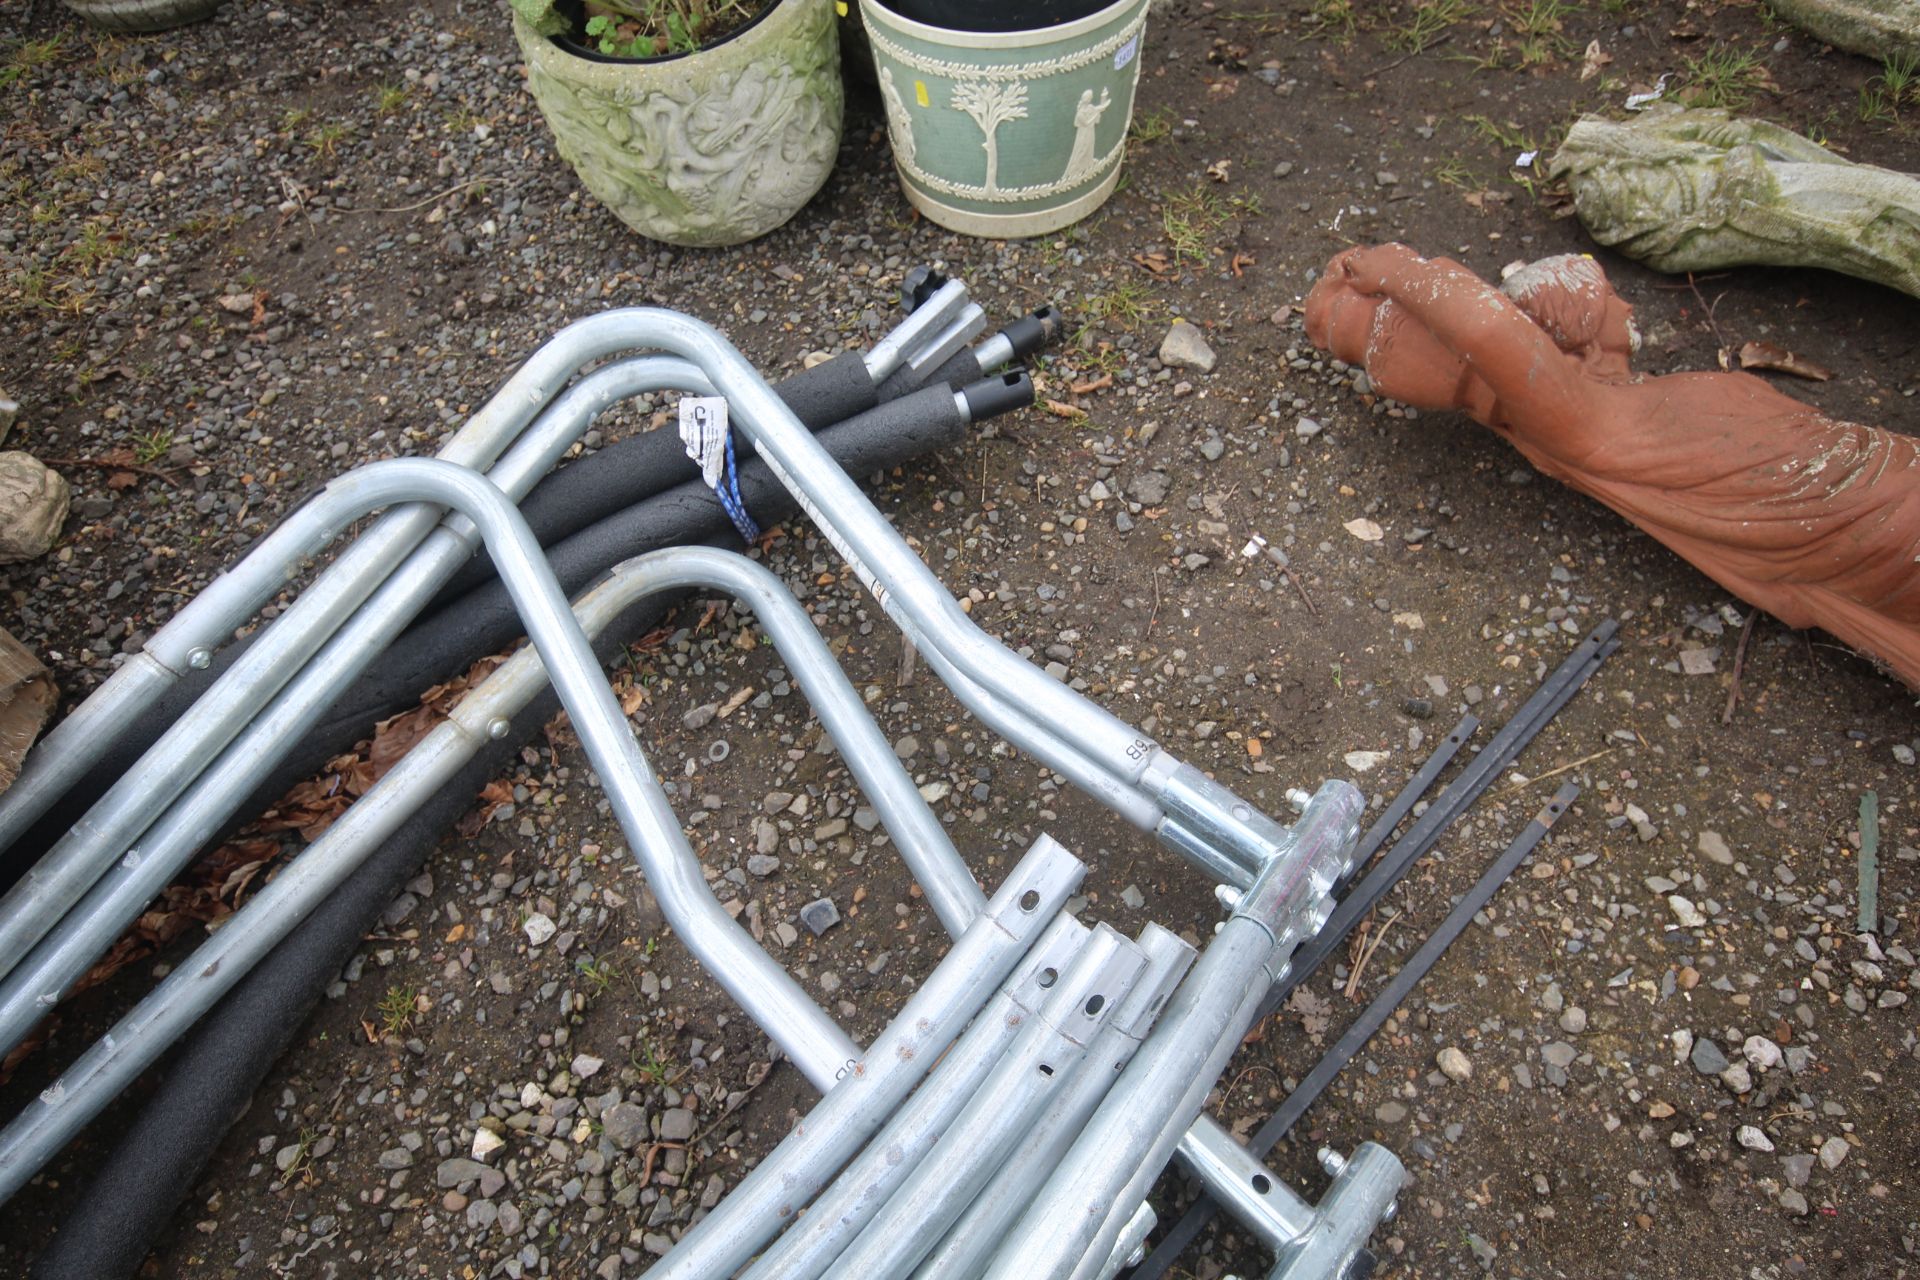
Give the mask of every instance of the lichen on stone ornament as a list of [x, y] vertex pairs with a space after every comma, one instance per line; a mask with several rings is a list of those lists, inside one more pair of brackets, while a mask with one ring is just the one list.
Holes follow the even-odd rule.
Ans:
[[1575, 124], [1549, 165], [1549, 176], [1568, 180], [1580, 219], [1595, 240], [1665, 272], [1701, 271], [1748, 264], [1825, 268], [1920, 295], [1920, 177], [1849, 161], [1784, 128], [1722, 111], [1668, 107], [1622, 122], [1587, 115]]
[[650, 63], [597, 62], [572, 55], [516, 19], [516, 33], [528, 62], [528, 85], [553, 132], [559, 153], [574, 168], [584, 185], [625, 223], [648, 237], [684, 246], [714, 247], [743, 243], [784, 224], [820, 189], [837, 158], [843, 108], [837, 32], [829, 0], [784, 0], [772, 13], [730, 41], [685, 57]]
[[1898, 57], [1920, 58], [1920, 0], [1768, 0], [1768, 7], [1782, 19], [1837, 48], [1883, 61]]

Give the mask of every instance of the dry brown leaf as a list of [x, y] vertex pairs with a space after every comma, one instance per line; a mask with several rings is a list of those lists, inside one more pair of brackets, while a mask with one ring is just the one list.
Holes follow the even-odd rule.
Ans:
[[1316, 1042], [1320, 1040], [1329, 1026], [1332, 1009], [1332, 1003], [1306, 986], [1302, 985], [1294, 990], [1287, 1003], [1287, 1008], [1300, 1017], [1303, 1029], [1310, 1039]]
[[476, 807], [461, 818], [456, 827], [462, 836], [470, 839], [478, 835], [499, 809], [513, 802], [512, 788], [506, 781], [497, 779], [488, 783], [481, 791]]
[[1236, 278], [1241, 278], [1244, 274], [1245, 269], [1256, 264], [1256, 259], [1250, 254], [1235, 252], [1230, 261], [1230, 268], [1232, 275]]
[[124, 490], [131, 487], [137, 483], [138, 478], [135, 473], [127, 471], [115, 471], [110, 473], [105, 483], [109, 489], [117, 491]]
[[1151, 253], [1133, 255], [1132, 260], [1158, 278], [1165, 280], [1177, 278], [1179, 273], [1177, 269], [1163, 253], [1156, 251]]
[[1071, 419], [1086, 418], [1088, 415], [1086, 411], [1067, 403], [1052, 399], [1047, 399], [1044, 403], [1044, 408], [1050, 413], [1057, 417]]
[[376, 726], [368, 757], [376, 780], [385, 773], [446, 717], [438, 708], [430, 704], [418, 707], [385, 720]]
[[1831, 380], [1832, 372], [1820, 365], [1774, 344], [1765, 342], [1746, 342], [1739, 351], [1739, 365], [1741, 369], [1758, 369], [1776, 371], [1816, 381]]
[[644, 688], [631, 680], [629, 675], [620, 685], [616, 685], [615, 691], [623, 711], [626, 715], [631, 716], [648, 701], [648, 694]]
[[1585, 49], [1579, 78], [1582, 82], [1592, 79], [1600, 73], [1601, 69], [1613, 61], [1612, 57], [1602, 50], [1598, 39], [1593, 39]]

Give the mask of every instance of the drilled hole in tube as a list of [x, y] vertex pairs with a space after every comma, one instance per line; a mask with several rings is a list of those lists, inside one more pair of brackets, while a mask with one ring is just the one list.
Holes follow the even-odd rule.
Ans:
[[1040, 901], [1040, 896], [1037, 891], [1030, 889], [1021, 895], [1018, 901], [1018, 905], [1022, 911], [1030, 913], [1037, 909]]
[[1043, 1076], [1050, 1077], [1054, 1076], [1054, 1068], [1050, 1065], [1043, 1063], [1039, 1065], [1039, 1071]]
[[1252, 1176], [1251, 1184], [1255, 1192], [1263, 1196], [1269, 1194], [1272, 1188], [1272, 1183], [1266, 1175], [1257, 1173]]
[[1088, 999], [1084, 1007], [1085, 1014], [1090, 1017], [1097, 1015], [1104, 1006], [1105, 1002], [1104, 997], [1098, 993]]
[[1048, 967], [1041, 970], [1037, 977], [1038, 985], [1043, 989], [1051, 988], [1058, 979], [1058, 971], [1054, 968]]

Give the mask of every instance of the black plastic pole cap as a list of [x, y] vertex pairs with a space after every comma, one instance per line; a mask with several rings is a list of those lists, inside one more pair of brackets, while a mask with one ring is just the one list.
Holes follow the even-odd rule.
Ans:
[[970, 421], [977, 422], [1030, 406], [1035, 400], [1035, 389], [1028, 371], [1023, 367], [1014, 367], [966, 386], [960, 392], [968, 407]]
[[923, 304], [948, 282], [948, 277], [933, 267], [923, 265], [912, 268], [904, 277], [900, 294], [900, 302], [904, 311], [911, 313]]
[[1047, 304], [1007, 325], [1001, 332], [1012, 345], [1015, 358], [1025, 358], [1056, 341], [1064, 329], [1065, 316], [1055, 305]]

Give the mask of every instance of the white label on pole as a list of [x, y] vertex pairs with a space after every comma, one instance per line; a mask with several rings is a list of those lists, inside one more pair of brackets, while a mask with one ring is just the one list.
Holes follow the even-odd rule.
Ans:
[[700, 466], [704, 482], [710, 487], [716, 487], [725, 473], [725, 448], [728, 435], [728, 412], [726, 398], [716, 397], [683, 397], [678, 403], [679, 433], [688, 456]]

